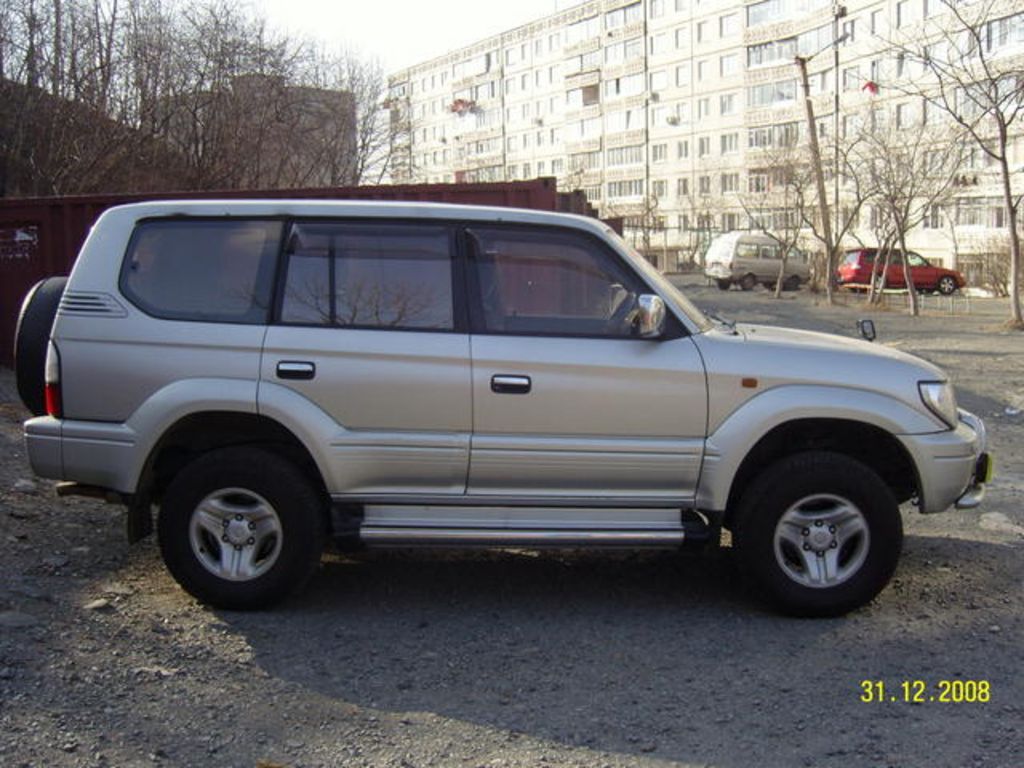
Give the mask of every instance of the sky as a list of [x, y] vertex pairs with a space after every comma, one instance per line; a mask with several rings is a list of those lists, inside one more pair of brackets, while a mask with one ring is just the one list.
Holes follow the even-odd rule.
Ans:
[[576, 4], [578, 0], [252, 0], [251, 7], [266, 18], [271, 27], [283, 32], [316, 39], [331, 47], [351, 48], [366, 58], [378, 58], [388, 74], [484, 38], [515, 27]]

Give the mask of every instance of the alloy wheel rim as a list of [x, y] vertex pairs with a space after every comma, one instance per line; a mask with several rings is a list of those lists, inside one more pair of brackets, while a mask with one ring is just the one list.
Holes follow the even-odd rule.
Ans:
[[870, 535], [867, 521], [860, 509], [848, 499], [833, 494], [815, 494], [800, 499], [789, 507], [780, 518], [774, 531], [773, 548], [777, 563], [789, 579], [803, 586], [818, 589], [835, 587], [848, 581], [860, 570], [866, 560], [870, 544]]
[[193, 510], [189, 524], [189, 539], [193, 554], [202, 566], [210, 573], [226, 581], [241, 582], [257, 579], [273, 567], [280, 554], [283, 541], [283, 531], [280, 519], [273, 506], [262, 496], [248, 489], [231, 487], [217, 490], [203, 498]]

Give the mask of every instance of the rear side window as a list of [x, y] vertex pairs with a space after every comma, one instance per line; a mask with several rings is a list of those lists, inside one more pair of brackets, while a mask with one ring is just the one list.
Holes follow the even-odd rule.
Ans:
[[182, 219], [144, 221], [136, 227], [123, 265], [120, 284], [121, 291], [131, 302], [150, 315], [170, 319], [256, 324], [265, 324], [268, 319], [276, 257], [281, 241], [282, 223], [278, 221], [211, 221]]
[[447, 226], [394, 223], [302, 222], [294, 225], [288, 237], [287, 266], [280, 318], [282, 323], [368, 328], [438, 330], [452, 330], [454, 326], [451, 250], [452, 234]]

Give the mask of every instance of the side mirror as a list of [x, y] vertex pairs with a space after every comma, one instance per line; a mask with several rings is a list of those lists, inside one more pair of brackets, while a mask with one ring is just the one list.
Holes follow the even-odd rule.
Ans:
[[636, 333], [640, 338], [653, 339], [662, 336], [664, 332], [666, 313], [665, 304], [659, 296], [651, 294], [641, 294], [637, 301]]
[[862, 337], [869, 342], [876, 340], [876, 331], [874, 323], [871, 319], [861, 319], [857, 321], [857, 327]]

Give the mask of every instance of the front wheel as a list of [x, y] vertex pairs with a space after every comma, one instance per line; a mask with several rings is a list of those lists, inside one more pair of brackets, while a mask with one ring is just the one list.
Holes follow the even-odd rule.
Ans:
[[717, 285], [720, 290], [726, 291], [730, 289], [732, 284], [731, 280], [727, 279], [717, 279], [716, 282]]
[[249, 609], [269, 606], [301, 587], [311, 575], [319, 561], [325, 538], [326, 504], [322, 494], [296, 465], [269, 451], [257, 448], [227, 448], [204, 454], [185, 467], [172, 481], [164, 496], [158, 520], [159, 543], [163, 559], [172, 575], [186, 591], [211, 606], [233, 609]]
[[845, 455], [821, 451], [797, 454], [775, 462], [754, 479], [742, 495], [733, 522], [734, 544], [739, 565], [751, 583], [757, 585], [780, 610], [798, 616], [838, 616], [868, 603], [885, 587], [895, 570], [902, 544], [902, 523], [896, 499], [884, 481], [871, 468]]
[[743, 291], [749, 291], [753, 289], [757, 283], [756, 277], [752, 274], [746, 274], [740, 281], [740, 286]]

